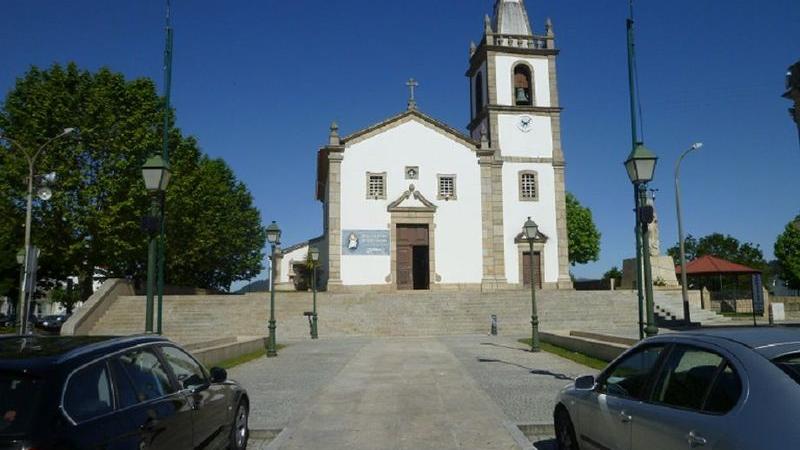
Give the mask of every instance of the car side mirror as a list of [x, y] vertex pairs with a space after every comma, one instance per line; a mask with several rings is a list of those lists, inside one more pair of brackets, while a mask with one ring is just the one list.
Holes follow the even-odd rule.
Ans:
[[226, 381], [228, 377], [227, 372], [225, 369], [218, 367], [214, 367], [210, 369], [210, 378], [213, 383], [220, 383]]
[[596, 378], [592, 375], [587, 375], [576, 378], [575, 383], [575, 389], [582, 390], [593, 390], [596, 385]]

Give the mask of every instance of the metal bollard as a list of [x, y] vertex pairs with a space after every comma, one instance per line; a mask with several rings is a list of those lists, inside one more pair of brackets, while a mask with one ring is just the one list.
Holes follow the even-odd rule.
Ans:
[[498, 332], [497, 317], [497, 315], [493, 314], [491, 316], [491, 329], [490, 334], [493, 336], [497, 336]]

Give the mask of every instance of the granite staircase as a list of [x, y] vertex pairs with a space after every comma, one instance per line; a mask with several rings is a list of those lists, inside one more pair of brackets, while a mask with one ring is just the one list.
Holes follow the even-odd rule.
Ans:
[[[497, 315], [500, 335], [526, 335], [530, 330], [531, 299], [528, 290], [510, 290], [485, 293], [477, 291], [410, 291], [386, 293], [318, 293], [319, 334], [323, 337], [348, 336], [422, 336], [484, 334], [490, 331], [490, 315]], [[179, 342], [188, 343], [233, 336], [262, 336], [267, 334], [269, 298], [267, 293], [240, 295], [220, 295], [168, 296], [164, 298], [164, 334]], [[541, 330], [545, 331], [578, 330], [630, 336], [637, 333], [637, 300], [633, 291], [567, 291], [545, 290], [536, 292]], [[145, 298], [140, 296], [121, 296], [114, 302], [89, 333], [95, 335], [120, 335], [140, 333], [144, 328]], [[312, 308], [311, 293], [279, 292], [276, 296], [277, 335], [279, 340], [307, 338], [309, 334], [308, 320], [302, 314]], [[674, 300], [667, 294], [657, 296], [657, 304], [672, 308], [673, 300], [681, 301], [679, 291]], [[705, 320], [700, 311], [693, 318]]]
[[[489, 333], [491, 314], [497, 315], [501, 334], [526, 334], [530, 328], [530, 295], [528, 291], [477, 292], [418, 291], [412, 292], [345, 294], [318, 294], [318, 307], [320, 336], [418, 336]], [[180, 342], [195, 342], [213, 337], [265, 335], [268, 315], [268, 294], [249, 294], [225, 296], [169, 296], [164, 298], [164, 333]], [[635, 295], [608, 292], [538, 291], [538, 305], [541, 329], [580, 329], [598, 331], [636, 327]], [[145, 303], [144, 297], [118, 297], [92, 330], [90, 334], [131, 334], [142, 332]], [[276, 315], [279, 339], [308, 337], [309, 325], [302, 312], [311, 310], [311, 295], [307, 293], [276, 293]]]

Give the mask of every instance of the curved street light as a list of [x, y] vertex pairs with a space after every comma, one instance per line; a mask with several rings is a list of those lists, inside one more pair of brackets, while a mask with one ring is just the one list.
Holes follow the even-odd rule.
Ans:
[[[31, 235], [33, 184], [35, 168], [35, 162], [49, 144], [78, 130], [72, 126], [64, 129], [61, 133], [48, 139], [32, 153], [13, 139], [0, 133], [0, 140], [6, 140], [22, 152], [26, 159], [28, 164], [28, 175], [25, 228], [25, 240], [24, 249], [25, 255], [29, 254]], [[21, 335], [27, 333], [28, 323], [28, 315], [27, 311], [29, 306], [26, 301], [25, 289], [23, 287], [20, 292], [20, 297], [17, 310], [18, 326], [18, 333]], [[27, 256], [24, 261], [25, 265], [24, 269], [26, 273], [29, 269]]]
[[683, 306], [684, 316], [684, 320], [686, 327], [691, 325], [686, 268], [685, 245], [685, 240], [682, 221], [681, 199], [679, 181], [680, 166], [684, 158], [691, 152], [700, 149], [704, 144], [699, 142], [694, 144], [688, 149], [684, 151], [676, 162], [675, 166], [674, 179], [676, 203], [677, 216], [679, 239], [679, 246], [681, 273], [681, 283]]

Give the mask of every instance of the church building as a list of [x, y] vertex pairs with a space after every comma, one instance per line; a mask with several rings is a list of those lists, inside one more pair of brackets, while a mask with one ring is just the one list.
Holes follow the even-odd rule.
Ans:
[[[410, 80], [411, 98], [405, 111], [347, 136], [340, 136], [335, 122], [331, 127], [327, 145], [318, 151], [316, 197], [323, 205], [324, 234], [311, 243], [320, 249], [321, 283], [331, 291], [366, 290], [370, 291], [465, 289], [494, 290], [521, 287], [530, 283], [530, 268], [533, 264], [535, 283], [545, 289], [570, 289], [565, 196], [565, 162], [562, 147], [556, 68], [557, 49], [551, 21], [547, 21], [543, 33], [534, 34], [523, 0], [496, 0], [493, 17], [486, 16], [481, 43], [471, 45], [466, 76], [469, 80], [470, 120], [465, 133], [419, 111], [414, 96], [415, 81]], [[521, 230], [528, 216], [540, 226], [532, 256]]]

